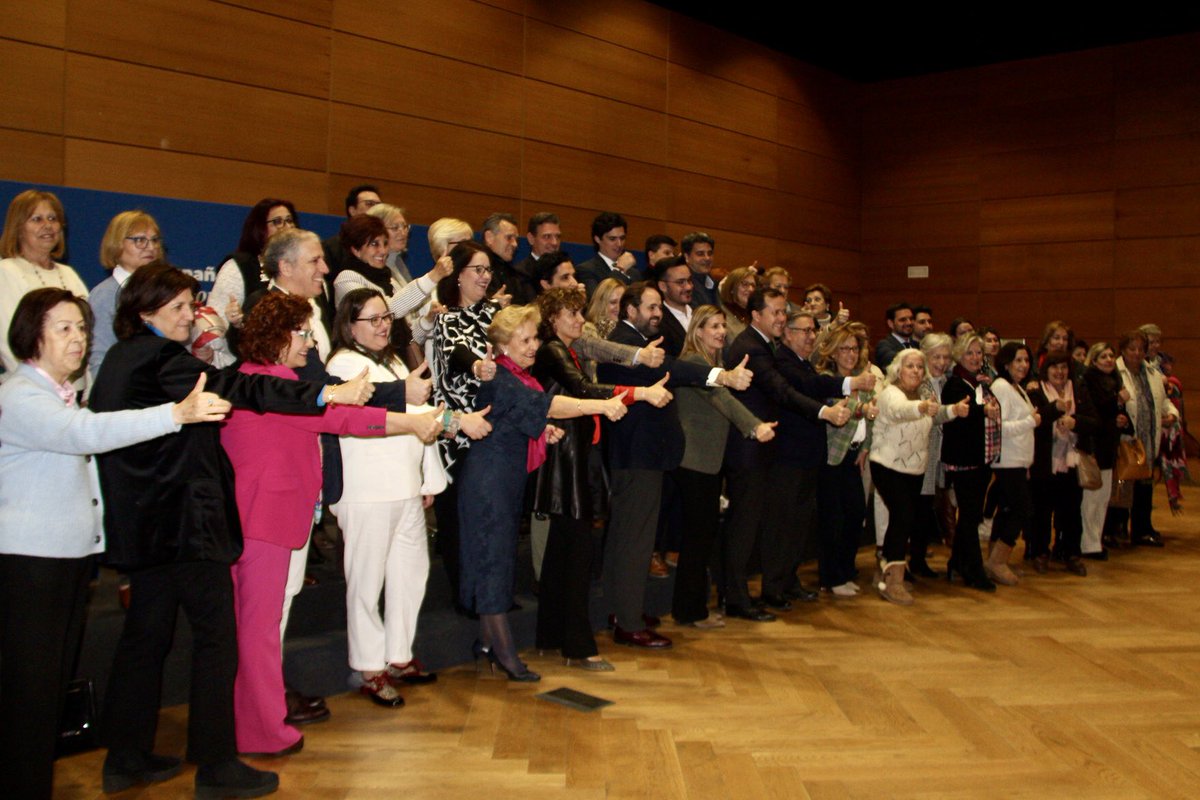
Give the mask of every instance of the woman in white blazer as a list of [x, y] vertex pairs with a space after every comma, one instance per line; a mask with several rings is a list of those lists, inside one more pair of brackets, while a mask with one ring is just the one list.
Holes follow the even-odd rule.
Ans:
[[[412, 648], [429, 569], [425, 511], [446, 485], [446, 476], [433, 447], [410, 435], [373, 439], [344, 436], [340, 438], [344, 475], [342, 497], [331, 508], [343, 530], [350, 667], [362, 674], [361, 692], [378, 705], [394, 707], [404, 704], [397, 688], [403, 684], [428, 683], [437, 677], [424, 671], [414, 658]], [[379, 291], [362, 287], [348, 292], [338, 304], [334, 334], [334, 352], [326, 368], [332, 375], [353, 378], [366, 368], [371, 382], [408, 381], [408, 412], [427, 411], [428, 380], [411, 375], [389, 344], [393, 316]], [[384, 591], [386, 615], [379, 612], [380, 591]]]
[[1040, 417], [1023, 387], [1030, 371], [1032, 357], [1030, 349], [1021, 342], [1007, 342], [993, 360], [997, 375], [990, 387], [1001, 407], [1001, 451], [999, 460], [992, 468], [994, 480], [991, 492], [996, 493], [998, 511], [992, 528], [989, 555], [983, 565], [987, 574], [994, 582], [1004, 585], [1015, 585], [1020, 581], [1007, 563], [1018, 536], [1029, 527], [1033, 518], [1033, 502], [1029, 486], [1029, 467], [1033, 464], [1035, 448], [1034, 430], [1040, 422]]

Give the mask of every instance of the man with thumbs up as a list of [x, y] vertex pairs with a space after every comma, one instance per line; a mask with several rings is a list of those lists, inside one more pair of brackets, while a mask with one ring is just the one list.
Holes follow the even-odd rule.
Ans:
[[[656, 621], [644, 614], [644, 588], [652, 551], [662, 492], [663, 473], [679, 467], [684, 451], [684, 435], [673, 403], [638, 402], [630, 407], [627, 419], [617, 426], [605, 423], [611, 479], [611, 512], [605, 548], [605, 598], [615, 615], [614, 642], [642, 648], [669, 648], [672, 642], [652, 629]], [[677, 386], [723, 385], [740, 391], [750, 384], [753, 376], [742, 364], [729, 371], [676, 360], [668, 356], [660, 367], [599, 364], [598, 373], [599, 382], [623, 386], [673, 388]], [[647, 281], [631, 284], [621, 298], [618, 324], [608, 339], [641, 349], [658, 335], [663, 316], [661, 294]]]
[[[758, 419], [781, 421], [775, 442], [760, 444], [731, 433], [727, 442], [725, 461], [730, 508], [727, 517], [725, 556], [725, 586], [726, 616], [764, 622], [776, 619], [766, 606], [783, 611], [791, 610], [790, 598], [813, 602], [817, 594], [803, 588], [794, 577], [798, 554], [786, 503], [791, 500], [786, 489], [774, 485], [779, 440], [797, 425], [797, 419], [827, 422], [840, 426], [850, 417], [845, 406], [828, 406], [792, 386], [778, 368], [776, 351], [783, 347], [778, 342], [787, 324], [785, 294], [771, 288], [758, 288], [747, 301], [752, 324], [734, 340], [726, 357], [726, 364], [747, 364], [754, 375], [750, 388], [738, 397]], [[757, 601], [751, 599], [747, 584], [750, 558], [760, 534], [763, 569], [762, 597]], [[846, 393], [840, 380], [831, 383], [815, 382], [810, 389], [823, 397]], [[803, 318], [816, 329], [811, 313]]]

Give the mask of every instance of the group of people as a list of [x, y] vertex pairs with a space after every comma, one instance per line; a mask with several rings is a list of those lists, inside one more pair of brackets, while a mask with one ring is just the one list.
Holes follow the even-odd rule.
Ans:
[[[103, 706], [105, 792], [172, 778], [182, 760], [153, 752], [162, 667], [181, 608], [194, 636], [187, 760], [195, 762], [197, 797], [256, 796], [274, 791], [279, 779], [240, 760], [297, 753], [304, 745], [299, 726], [329, 717], [324, 701], [287, 688], [280, 654], [292, 600], [302, 587], [313, 526], [332, 513], [342, 531], [350, 666], [362, 694], [381, 707], [399, 707], [405, 687], [437, 680], [414, 656], [413, 645], [430, 565], [426, 515], [433, 508], [437, 545], [460, 611], [480, 623], [474, 654], [513, 681], [535, 682], [510, 628], [521, 521], [529, 517], [538, 586], [536, 644], [584, 671], [608, 672], [591, 623], [591, 582], [600, 571], [614, 643], [651, 650], [673, 646], [645, 605], [646, 578], [676, 570], [671, 611], [676, 624], [715, 630], [729, 617], [767, 623], [799, 603], [860, 593], [856, 556], [867, 525], [878, 539], [876, 589], [887, 601], [910, 604], [912, 579], [937, 576], [925, 558], [935, 530], [953, 544], [947, 571], [978, 590], [1019, 581], [1008, 560], [1020, 535], [1033, 568], [1044, 573], [1052, 556], [1082, 575], [1081, 557], [1103, 558], [1129, 518], [1134, 543], [1162, 545], [1150, 522], [1150, 484], [1132, 480], [1129, 513], [1110, 503], [1118, 446], [1136, 439], [1150, 461], [1178, 423], [1157, 328], [1091, 346], [1080, 365], [1069, 327], [1053, 322], [1037, 351], [956, 319], [949, 335], [934, 331], [930, 309], [892, 306], [872, 364], [868, 329], [817, 283], [795, 305], [787, 269], [714, 269], [715, 240], [703, 233], [648, 238], [644, 271], [626, 245], [628, 225], [618, 213], [602, 212], [592, 224], [595, 257], [576, 265], [563, 250], [559, 219], [541, 212], [527, 222], [530, 256], [514, 264], [520, 227], [508, 213], [487, 217], [480, 236], [462, 219], [439, 218], [427, 229], [434, 269], [414, 279], [405, 263], [410, 228], [403, 209], [384, 203], [373, 185], [351, 189], [340, 233], [325, 241], [302, 228], [293, 203], [270, 197], [253, 206], [206, 299], [193, 278], [167, 263], [158, 222], [141, 210], [114, 216], [100, 245], [100, 260], [113, 274], [90, 291], [63, 263], [65, 211], [50, 192], [28, 190], [10, 203], [0, 249], [0, 725], [0, 785], [14, 796], [49, 797], [58, 718], [81, 638], [88, 588], [97, 560], [125, 576], [130, 599]], [[820, 570], [817, 590], [801, 585], [797, 568], [815, 542]], [[986, 559], [979, 537], [994, 517]], [[1098, 476], [1081, 479], [1085, 457]]]

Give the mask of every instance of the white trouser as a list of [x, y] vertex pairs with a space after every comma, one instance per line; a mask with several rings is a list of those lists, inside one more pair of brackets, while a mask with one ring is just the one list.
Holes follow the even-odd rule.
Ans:
[[[420, 496], [406, 500], [370, 503], [338, 503], [334, 508], [344, 536], [344, 567], [347, 584], [347, 625], [350, 667], [358, 671], [371, 672], [382, 670], [390, 663], [402, 664], [412, 660], [412, 646], [416, 633], [419, 611], [424, 597], [430, 564], [424, 511]], [[380, 615], [379, 601], [381, 590], [384, 594], [386, 617]]]
[[290, 558], [288, 574], [284, 595], [281, 621], [280, 636], [281, 647], [284, 641], [293, 599], [298, 595], [303, 588], [307, 565], [308, 548], [311, 541], [311, 529], [309, 536], [300, 548], [293, 550]]
[[1102, 551], [1102, 534], [1112, 487], [1112, 469], [1101, 470], [1102, 486], [1097, 490], [1083, 490], [1081, 509], [1083, 531], [1081, 543], [1081, 553], [1096, 553]]

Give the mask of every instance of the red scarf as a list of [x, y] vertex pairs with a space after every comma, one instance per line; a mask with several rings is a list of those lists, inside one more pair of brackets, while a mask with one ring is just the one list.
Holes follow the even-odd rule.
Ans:
[[[543, 393], [544, 389], [534, 376], [521, 367], [507, 355], [502, 354], [496, 357], [495, 361], [499, 365], [504, 367], [511, 373], [526, 387], [539, 393]], [[532, 472], [538, 469], [545, 461], [547, 444], [545, 430], [535, 439], [530, 439], [527, 452], [527, 472]]]

